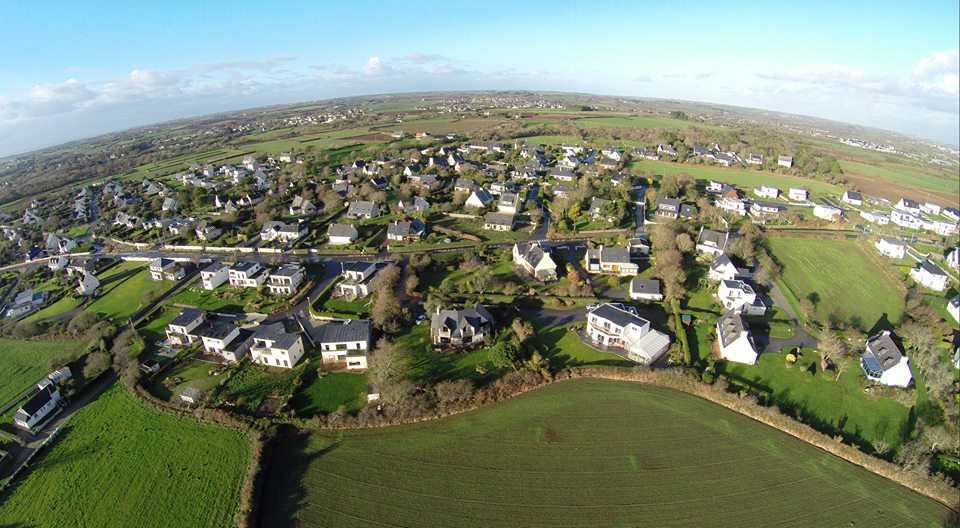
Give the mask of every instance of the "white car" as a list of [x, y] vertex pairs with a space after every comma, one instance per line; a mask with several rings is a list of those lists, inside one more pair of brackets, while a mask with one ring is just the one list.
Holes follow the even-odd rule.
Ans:
[[415, 325], [419, 325], [420, 324], [426, 319], [426, 315], [424, 314], [420, 314], [415, 320]]

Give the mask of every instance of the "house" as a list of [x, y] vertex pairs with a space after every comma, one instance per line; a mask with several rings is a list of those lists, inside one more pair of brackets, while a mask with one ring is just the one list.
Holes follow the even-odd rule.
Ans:
[[78, 281], [78, 285], [76, 289], [79, 294], [85, 296], [92, 296], [100, 284], [98, 278], [91, 273], [84, 272]]
[[717, 258], [712, 261], [709, 268], [709, 278], [714, 281], [733, 280], [741, 275], [741, 271], [736, 267], [728, 256], [724, 254], [720, 254]]
[[942, 207], [937, 204], [929, 202], [925, 202], [924, 204], [920, 205], [920, 210], [924, 213], [932, 215], [938, 215], [942, 212]]
[[135, 217], [123, 212], [118, 212], [112, 224], [120, 226], [127, 228], [133, 228], [137, 226], [140, 222], [139, 218]]
[[789, 156], [778, 156], [778, 166], [780, 166], [788, 168], [792, 168], [794, 162], [793, 157]]
[[484, 217], [484, 223], [483, 227], [485, 230], [502, 231], [510, 231], [514, 228], [515, 220], [515, 215], [507, 213], [495, 212], [487, 212]]
[[717, 294], [721, 304], [725, 309], [748, 315], [762, 315], [766, 312], [766, 307], [751, 286], [742, 280], [722, 280], [719, 285], [718, 294]]
[[217, 321], [208, 321], [195, 329], [193, 335], [200, 338], [205, 353], [219, 356], [231, 363], [239, 362], [248, 352], [252, 343], [253, 330], [243, 329], [232, 323]]
[[802, 188], [790, 188], [788, 191], [788, 199], [792, 201], [804, 202], [808, 200], [809, 194], [807, 190]]
[[905, 388], [909, 386], [913, 379], [909, 364], [909, 358], [905, 357], [899, 348], [893, 340], [889, 331], [884, 331], [871, 337], [867, 341], [865, 350], [861, 354], [861, 366], [867, 378], [885, 385]]
[[943, 216], [956, 222], [960, 221], [960, 210], [951, 207], [947, 207], [942, 209], [941, 213]]
[[194, 387], [184, 387], [179, 394], [181, 401], [192, 405], [197, 404], [201, 401], [202, 397], [202, 392], [198, 389]]
[[321, 353], [323, 365], [345, 365], [347, 370], [359, 370], [366, 369], [372, 341], [372, 324], [370, 320], [352, 320], [344, 324], [332, 323], [321, 326], [314, 338]]
[[778, 204], [770, 202], [754, 201], [751, 203], [750, 212], [751, 216], [758, 218], [766, 218], [777, 215], [785, 208]]
[[26, 289], [16, 295], [12, 302], [8, 306], [5, 313], [5, 317], [12, 318], [21, 316], [31, 312], [43, 306], [46, 301], [46, 292], [42, 291], [34, 292], [33, 289]]
[[544, 248], [539, 242], [532, 242], [530, 243], [519, 243], [515, 244], [512, 251], [514, 263], [531, 275], [537, 280], [542, 282], [557, 281], [557, 266], [551, 256], [549, 248]]
[[570, 169], [575, 169], [579, 166], [580, 162], [578, 157], [574, 155], [565, 155], [558, 163], [559, 166]]
[[840, 209], [833, 206], [821, 204], [815, 204], [813, 211], [814, 216], [831, 222], [835, 222], [839, 220], [842, 214]]
[[715, 231], [701, 227], [700, 231], [697, 238], [696, 247], [697, 252], [704, 253], [716, 256], [725, 253], [729, 245], [731, 238], [729, 232], [721, 232]]
[[957, 323], [960, 323], [960, 293], [948, 301], [947, 309], [948, 313], [952, 316]]
[[758, 356], [747, 322], [741, 314], [732, 310], [725, 313], [718, 321], [716, 327], [720, 354], [722, 358], [730, 361], [754, 365]]
[[162, 211], [168, 211], [174, 214], [178, 210], [179, 206], [177, 200], [171, 197], [167, 197], [164, 201], [161, 208]]
[[192, 219], [174, 218], [161, 220], [160, 223], [161, 227], [165, 227], [170, 234], [176, 236], [185, 235], [188, 231], [192, 230], [194, 225]]
[[601, 168], [607, 170], [614, 170], [617, 168], [618, 162], [617, 160], [605, 156], [597, 163]]
[[402, 200], [398, 202], [398, 208], [404, 213], [408, 215], [419, 215], [428, 213], [430, 208], [430, 203], [424, 199], [418, 196], [408, 200]]
[[575, 179], [574, 171], [570, 168], [565, 167], [561, 166], [556, 166], [550, 171], [549, 176], [559, 181], [567, 182], [571, 182]]
[[69, 259], [61, 255], [49, 257], [48, 262], [48, 268], [55, 272], [65, 269], [69, 262]]
[[195, 342], [200, 338], [196, 333], [196, 329], [206, 322], [206, 315], [204, 311], [192, 308], [183, 308], [174, 320], [167, 324], [165, 331], [168, 341], [172, 344], [180, 346], [184, 346]]
[[633, 149], [633, 155], [641, 157], [648, 160], [658, 161], [660, 158], [659, 154], [653, 149], [649, 149], [646, 147], [638, 147]]
[[420, 240], [424, 235], [426, 227], [424, 223], [418, 219], [414, 219], [410, 221], [398, 222], [392, 222], [388, 225], [386, 235], [387, 240], [401, 242], [414, 242]]
[[740, 216], [746, 216], [747, 212], [746, 205], [743, 201], [737, 198], [723, 197], [715, 202], [715, 205], [722, 210], [736, 214]]
[[354, 226], [347, 224], [329, 224], [327, 235], [330, 245], [345, 245], [353, 243], [358, 237], [358, 231]]
[[305, 278], [305, 268], [299, 264], [292, 263], [281, 266], [269, 274], [267, 284], [270, 293], [276, 295], [292, 295], [298, 288]]
[[431, 341], [435, 346], [452, 347], [467, 347], [485, 342], [493, 336], [495, 323], [492, 316], [482, 304], [476, 303], [472, 308], [454, 309], [442, 309], [438, 307], [436, 313], [431, 316]]
[[197, 238], [202, 241], [211, 241], [215, 240], [221, 236], [222, 230], [212, 223], [204, 220], [197, 224], [195, 231]]
[[656, 216], [666, 218], [675, 219], [679, 217], [681, 203], [679, 199], [667, 197], [659, 197], [657, 205]]
[[388, 264], [383, 263], [361, 262], [341, 262], [341, 280], [337, 284], [337, 294], [349, 300], [366, 297], [370, 292], [370, 286], [375, 275]]
[[487, 189], [482, 188], [473, 192], [465, 202], [465, 207], [482, 209], [487, 207], [493, 201], [493, 197]]
[[762, 186], [753, 190], [754, 194], [762, 198], [771, 199], [775, 199], [779, 197], [780, 192], [778, 188], [765, 185]]
[[627, 245], [631, 258], [638, 257], [648, 256], [650, 252], [650, 244], [645, 238], [637, 237], [627, 239]]
[[185, 270], [175, 261], [161, 257], [151, 261], [149, 265], [149, 269], [151, 280], [159, 281], [168, 280], [180, 280], [184, 278], [186, 274]]
[[893, 209], [890, 214], [890, 219], [894, 224], [911, 229], [920, 229], [923, 225], [923, 223], [919, 217], [909, 212], [896, 209]]
[[863, 204], [863, 199], [861, 193], [853, 191], [848, 190], [842, 195], [841, 199], [843, 202], [852, 205], [859, 206]]
[[901, 198], [895, 206], [895, 208], [915, 215], [919, 215], [921, 211], [920, 206], [917, 202], [911, 199]]
[[636, 276], [639, 272], [639, 266], [630, 260], [630, 253], [628, 248], [613, 248], [601, 246], [598, 248], [587, 248], [585, 256], [584, 267], [588, 273], [596, 273], [609, 274], [623, 276]]
[[350, 203], [346, 216], [356, 219], [369, 219], [379, 217], [380, 215], [379, 208], [375, 202], [362, 200], [360, 201], [355, 201]]
[[614, 203], [613, 201], [596, 197], [593, 197], [590, 204], [588, 211], [589, 216], [594, 219], [601, 219], [613, 222], [614, 218], [610, 215], [607, 212]]
[[896, 238], [888, 237], [882, 237], [874, 243], [877, 250], [884, 256], [889, 258], [900, 259], [904, 258], [906, 251], [906, 246], [902, 241]]
[[253, 342], [250, 346], [251, 361], [261, 365], [285, 368], [293, 368], [304, 354], [303, 340], [300, 335], [287, 333], [282, 322], [266, 324], [261, 324], [253, 331]]
[[[386, 190], [390, 188], [390, 184], [386, 177], [378, 176], [371, 179], [370, 183], [374, 190], [379, 191]], [[371, 164], [366, 167], [371, 167]], [[378, 169], [380, 167], [374, 167]]]
[[522, 207], [521, 195], [507, 192], [503, 192], [500, 196], [497, 202], [497, 210], [502, 213], [515, 214], [519, 213]]
[[408, 182], [412, 185], [421, 189], [433, 190], [440, 187], [442, 182], [435, 174], [421, 174], [419, 175], [415, 175], [408, 178]]
[[278, 157], [278, 161], [282, 163], [294, 163], [297, 159], [297, 155], [292, 152], [281, 152]]
[[228, 270], [228, 281], [231, 286], [235, 288], [256, 288], [264, 284], [268, 275], [266, 269], [256, 262], [246, 261], [234, 263]]
[[587, 313], [586, 334], [592, 343], [601, 347], [620, 349], [626, 352], [627, 358], [635, 362], [648, 365], [654, 362], [668, 350], [670, 343], [669, 337], [665, 334], [652, 329], [649, 321], [640, 317], [635, 312], [627, 310], [623, 305], [612, 303], [604, 303]]
[[948, 286], [948, 275], [936, 265], [925, 259], [918, 263], [917, 267], [910, 270], [909, 275], [918, 283], [929, 289], [936, 291], [945, 291]]
[[50, 383], [43, 388], [38, 390], [31, 398], [18, 409], [13, 418], [13, 425], [26, 431], [30, 431], [54, 411], [61, 403], [61, 396], [58, 387]]
[[745, 160], [747, 164], [759, 165], [763, 165], [763, 154], [756, 154], [750, 153]]
[[309, 200], [297, 195], [293, 200], [289, 208], [289, 214], [293, 216], [309, 215], [315, 213], [317, 210], [316, 206]]
[[261, 240], [267, 242], [277, 240], [289, 243], [297, 240], [306, 235], [307, 231], [306, 227], [299, 223], [287, 223], [280, 221], [269, 221], [264, 223], [260, 233]]
[[958, 231], [958, 226], [956, 223], [938, 219], [921, 218], [921, 225], [924, 230], [932, 231], [942, 236], [950, 236]]
[[675, 149], [671, 143], [666, 145], [660, 144], [657, 148], [657, 152], [660, 154], [674, 156], [678, 156], [678, 152]]
[[476, 181], [472, 179], [462, 178], [457, 178], [454, 185], [454, 191], [457, 192], [468, 193], [472, 193], [477, 191], [481, 189], [481, 187]]
[[214, 263], [200, 271], [200, 274], [202, 287], [206, 290], [213, 290], [228, 281], [229, 277], [229, 266], [221, 263]]
[[415, 164], [408, 165], [404, 168], [403, 172], [404, 176], [409, 178], [420, 175], [422, 168], [418, 163], [413, 163]]
[[490, 188], [490, 193], [496, 196], [501, 196], [505, 193], [512, 193], [516, 194], [518, 191], [518, 186], [514, 182], [506, 181], [496, 181], [491, 183]]
[[960, 245], [947, 253], [946, 260], [947, 264], [952, 268], [956, 269], [960, 269]]
[[645, 301], [661, 301], [663, 298], [660, 281], [655, 279], [647, 280], [643, 280], [639, 278], [635, 278], [631, 280], [629, 288], [629, 295], [631, 299]]
[[565, 197], [570, 195], [571, 189], [570, 185], [564, 184], [554, 184], [549, 187], [550, 193], [555, 197]]
[[878, 225], [886, 225], [890, 223], [890, 217], [886, 215], [869, 211], [860, 211], [861, 218], [867, 222], [871, 223], [875, 223]]

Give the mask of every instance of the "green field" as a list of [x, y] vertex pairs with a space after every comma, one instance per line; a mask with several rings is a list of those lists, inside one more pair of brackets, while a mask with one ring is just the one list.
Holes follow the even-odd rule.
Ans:
[[879, 320], [886, 328], [891, 326], [880, 321], [884, 317], [889, 323], [896, 324], [900, 319], [904, 311], [903, 292], [878, 266], [855, 241], [844, 239], [834, 239], [787, 237], [770, 237], [769, 242], [772, 252], [783, 268], [782, 280], [799, 300], [814, 294], [820, 299], [815, 303], [818, 314], [825, 317], [835, 315], [849, 322], [858, 319], [862, 328], [869, 331]]
[[785, 191], [791, 187], [803, 187], [813, 192], [838, 195], [843, 192], [836, 186], [823, 182], [768, 172], [712, 166], [673, 163], [641, 159], [628, 162], [628, 168], [638, 170], [647, 170], [659, 175], [685, 173], [699, 180], [707, 181], [716, 180], [736, 186], [751, 188], [763, 185], [773, 185]]
[[328, 374], [322, 378], [316, 377], [302, 388], [293, 398], [292, 405], [300, 416], [316, 414], [322, 412], [332, 412], [343, 406], [347, 412], [357, 412], [366, 405], [366, 398], [367, 378], [365, 374], [346, 372], [336, 372]]
[[841, 160], [840, 164], [844, 171], [856, 172], [872, 178], [905, 184], [916, 189], [940, 192], [956, 193], [960, 182], [954, 174], [953, 180], [946, 176], [948, 171], [927, 167], [914, 166], [897, 163], [882, 163], [875, 165], [845, 160]]
[[34, 321], [55, 316], [69, 311], [79, 306], [82, 302], [82, 298], [74, 298], [69, 295], [66, 295], [55, 302], [37, 311], [24, 319], [26, 321]]
[[618, 127], [657, 128], [664, 128], [677, 129], [686, 128], [694, 126], [702, 126], [712, 128], [716, 127], [709, 125], [699, 125], [695, 122], [680, 120], [664, 116], [625, 116], [621, 117], [591, 117], [579, 118], [574, 120], [575, 124], [589, 128]]
[[23, 391], [49, 373], [49, 362], [53, 360], [60, 361], [82, 352], [86, 345], [80, 341], [59, 340], [51, 341], [38, 341], [7, 338], [0, 338], [0, 397], [0, 406], [5, 405]]
[[124, 262], [110, 269], [99, 277], [101, 284], [97, 291], [95, 300], [86, 307], [85, 311], [96, 313], [105, 318], [124, 321], [144, 306], [148, 295], [158, 295], [174, 284], [168, 281], [151, 281], [149, 271], [143, 263], [133, 262]]
[[265, 482], [259, 526], [460, 526], [659, 526], [943, 526], [948, 508], [776, 430], [692, 396], [652, 386], [586, 379], [556, 384], [474, 412], [420, 424], [387, 428], [285, 436], [276, 450]]
[[89, 526], [108, 527], [151, 526], [164, 527], [233, 526], [250, 450], [248, 441], [239, 433], [186, 418], [178, 418], [159, 413], [141, 404], [117, 385], [78, 412], [65, 426], [51, 449], [32, 464], [25, 481], [19, 483], [0, 508], [0, 525], [38, 527]]

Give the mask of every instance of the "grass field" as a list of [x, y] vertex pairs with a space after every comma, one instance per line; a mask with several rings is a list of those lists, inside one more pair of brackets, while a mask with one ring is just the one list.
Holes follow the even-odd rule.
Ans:
[[693, 396], [651, 386], [596, 380], [564, 382], [467, 414], [417, 425], [283, 437], [267, 476], [259, 526], [285, 526], [571, 526], [941, 526], [949, 512], [948, 508], [785, 434]]
[[78, 412], [64, 428], [50, 450], [32, 464], [27, 477], [0, 507], [0, 525], [37, 527], [86, 526], [111, 527], [144, 526], [183, 527], [232, 525], [249, 456], [249, 443], [241, 434], [225, 429], [159, 413], [141, 404], [116, 385]]
[[124, 321], [145, 305], [144, 301], [149, 294], [158, 295], [175, 283], [167, 281], [158, 282], [150, 280], [149, 271], [143, 263], [133, 262], [125, 262], [109, 269], [106, 273], [99, 277], [101, 285], [97, 292], [97, 298], [85, 308], [85, 311], [96, 313], [106, 318]]
[[960, 182], [955, 174], [951, 179], [948, 172], [931, 167], [914, 166], [900, 163], [880, 163], [875, 165], [845, 160], [841, 160], [841, 166], [845, 173], [854, 172], [873, 178], [891, 182], [902, 183], [919, 190], [926, 190], [940, 192], [956, 193]]
[[49, 341], [38, 341], [7, 338], [0, 338], [0, 397], [0, 407], [10, 403], [13, 398], [43, 377], [49, 372], [48, 367], [51, 359], [61, 360], [82, 352], [85, 347], [84, 342], [63, 340]]
[[825, 316], [836, 315], [848, 321], [859, 320], [863, 328], [869, 330], [883, 318], [895, 325], [900, 319], [904, 309], [903, 292], [877, 265], [856, 242], [844, 239], [801, 238], [797, 237], [770, 237], [769, 242], [774, 255], [783, 267], [783, 281], [799, 300], [814, 294], [820, 299], [815, 303], [818, 314]]
[[346, 372], [335, 372], [321, 378], [316, 377], [305, 385], [293, 398], [292, 405], [300, 416], [316, 414], [322, 412], [332, 412], [343, 406], [347, 412], [357, 412], [366, 405], [366, 396], [367, 378], [365, 374]]
[[751, 188], [763, 185], [772, 185], [784, 190], [793, 187], [803, 187], [813, 192], [838, 195], [843, 192], [836, 186], [823, 182], [799, 178], [787, 175], [749, 170], [700, 165], [672, 163], [640, 159], [628, 162], [628, 168], [651, 171], [658, 175], [685, 173], [699, 180], [707, 181], [716, 180], [737, 186]]
[[701, 126], [715, 128], [709, 125], [704, 125], [694, 122], [675, 119], [664, 116], [652, 116], [594, 117], [579, 118], [574, 120], [575, 124], [589, 128], [620, 127], [655, 128], [681, 129], [696, 126]]
[[25, 318], [25, 321], [34, 321], [55, 316], [73, 309], [82, 304], [82, 299], [78, 298], [74, 298], [69, 295], [65, 295], [54, 303], [44, 307], [36, 312]]
[[[797, 365], [787, 368], [784, 354], [762, 354], [755, 366], [729, 362], [722, 363], [721, 371], [733, 378], [768, 394], [782, 409], [800, 409], [808, 423], [818, 423], [818, 429], [825, 431], [841, 432], [849, 438], [862, 440], [871, 445], [880, 439], [895, 449], [902, 443], [905, 433], [910, 430], [910, 410], [892, 398], [871, 396], [864, 393], [859, 382], [863, 375], [856, 357], [848, 357], [846, 371], [836, 382], [833, 372], [811, 374]], [[804, 351], [804, 362], [817, 362], [818, 355], [812, 351]]]

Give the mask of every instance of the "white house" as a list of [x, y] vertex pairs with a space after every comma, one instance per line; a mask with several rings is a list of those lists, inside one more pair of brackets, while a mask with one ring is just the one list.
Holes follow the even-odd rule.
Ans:
[[91, 273], [85, 273], [78, 280], [77, 292], [81, 295], [85, 296], [89, 296], [93, 295], [100, 284], [98, 278]]
[[190, 308], [183, 308], [176, 318], [168, 324], [165, 330], [166, 335], [169, 342], [175, 345], [182, 346], [187, 345], [196, 341], [201, 338], [195, 333], [197, 329], [206, 322], [206, 314], [202, 310]]
[[611, 303], [604, 303], [588, 313], [586, 329], [588, 337], [595, 346], [617, 348], [626, 351], [628, 359], [643, 364], [651, 364], [663, 355], [669, 347], [671, 339], [665, 334], [652, 329], [649, 321], [640, 317], [634, 311], [629, 311], [622, 305]]
[[476, 303], [472, 308], [456, 309], [442, 309], [438, 307], [436, 312], [431, 319], [431, 341], [435, 346], [454, 347], [470, 346], [485, 342], [494, 334], [495, 324], [493, 317], [483, 305]]
[[253, 333], [253, 342], [250, 346], [251, 360], [255, 363], [267, 366], [286, 368], [293, 368], [304, 354], [304, 348], [301, 336], [297, 334], [292, 334], [285, 331], [283, 323], [279, 322], [258, 326]]
[[480, 189], [473, 192], [465, 202], [465, 207], [470, 208], [477, 208], [481, 209], [485, 208], [493, 201], [493, 197], [487, 189]]
[[288, 223], [277, 221], [270, 221], [264, 223], [260, 233], [261, 240], [268, 241], [279, 240], [283, 242], [293, 242], [306, 235], [307, 231], [306, 227], [298, 222]]
[[859, 206], [863, 204], [863, 199], [861, 193], [853, 191], [848, 190], [842, 195], [841, 199], [843, 202], [852, 205]]
[[792, 156], [778, 156], [778, 166], [780, 166], [788, 168], [792, 168], [794, 161]]
[[341, 279], [337, 286], [337, 294], [348, 299], [354, 299], [366, 297], [370, 292], [370, 286], [374, 276], [387, 264], [379, 264], [371, 262], [341, 262]]
[[636, 277], [630, 281], [629, 292], [630, 299], [644, 301], [660, 301], [664, 298], [661, 292], [660, 281], [655, 279], [645, 280]]
[[320, 327], [314, 339], [321, 351], [322, 363], [326, 365], [345, 364], [348, 370], [361, 370], [367, 368], [367, 362], [372, 340], [372, 324], [370, 320], [353, 320], [344, 324], [336, 323], [331, 323]]
[[839, 208], [828, 205], [820, 204], [816, 204], [813, 210], [814, 216], [828, 221], [834, 222], [840, 219], [842, 212]]
[[870, 211], [860, 211], [861, 218], [870, 223], [875, 223], [878, 225], [886, 225], [890, 223], [890, 216]]
[[628, 248], [613, 248], [601, 246], [598, 248], [587, 248], [585, 256], [584, 267], [588, 273], [597, 273], [610, 274], [624, 276], [636, 276], [639, 272], [639, 265], [630, 261], [630, 253]]
[[369, 219], [379, 217], [380, 213], [378, 205], [371, 201], [358, 200], [350, 203], [346, 215], [351, 218], [358, 219]]
[[487, 212], [484, 217], [484, 223], [483, 227], [485, 230], [504, 231], [509, 231], [514, 228], [515, 220], [515, 215], [506, 213], [494, 212]]
[[730, 361], [747, 364], [755, 364], [758, 356], [747, 322], [741, 314], [731, 310], [727, 312], [718, 320], [716, 329], [721, 357]]
[[918, 283], [929, 289], [937, 291], [945, 291], [948, 286], [948, 275], [939, 268], [928, 260], [924, 260], [918, 263], [917, 267], [910, 270], [909, 275]]
[[788, 191], [788, 196], [789, 200], [794, 201], [803, 202], [808, 200], [809, 194], [807, 190], [802, 188], [790, 188]]
[[736, 214], [740, 216], [746, 216], [747, 212], [746, 206], [744, 202], [738, 198], [722, 197], [715, 202], [715, 205], [722, 210]]
[[696, 247], [697, 252], [716, 256], [725, 253], [728, 247], [731, 238], [729, 232], [721, 232], [715, 231], [701, 227], [697, 238]]
[[46, 300], [46, 291], [39, 291], [35, 292], [30, 288], [18, 293], [13, 300], [7, 307], [5, 314], [6, 317], [18, 317], [31, 312], [39, 308], [45, 304]]
[[59, 389], [53, 384], [49, 384], [38, 390], [23, 406], [18, 409], [13, 418], [13, 424], [18, 428], [29, 431], [57, 408], [61, 400]]
[[214, 321], [203, 324], [194, 330], [192, 335], [199, 337], [202, 343], [205, 353], [221, 356], [228, 362], [236, 362], [241, 360], [249, 350], [253, 331], [241, 328], [231, 323]]
[[923, 224], [920, 218], [909, 212], [897, 209], [893, 209], [890, 214], [890, 218], [893, 223], [902, 227], [913, 229], [922, 229]]
[[270, 293], [276, 295], [292, 295], [298, 288], [305, 278], [305, 269], [299, 264], [292, 263], [283, 265], [269, 274], [267, 283]]
[[941, 214], [945, 217], [950, 219], [956, 222], [960, 220], [960, 211], [956, 208], [951, 207], [947, 207], [942, 209]]
[[500, 196], [497, 202], [497, 210], [502, 213], [515, 214], [519, 213], [522, 205], [521, 202], [521, 195], [512, 193], [504, 192]]
[[764, 185], [758, 188], [754, 188], [753, 193], [762, 198], [771, 199], [775, 199], [779, 197], [780, 192], [778, 188], [770, 186]]
[[741, 280], [721, 280], [717, 295], [722, 305], [725, 309], [748, 315], [762, 315], [766, 312], [766, 307], [753, 288], [748, 284]]
[[736, 279], [741, 274], [740, 270], [736, 267], [728, 256], [723, 253], [711, 262], [708, 275], [710, 279], [715, 281], [732, 280]]
[[960, 323], [960, 293], [948, 301], [947, 309], [948, 313], [952, 316], [957, 323]]
[[525, 243], [516, 243], [512, 250], [514, 263], [542, 282], [554, 281], [557, 280], [557, 266], [551, 256], [549, 248], [545, 248], [538, 242]]
[[231, 286], [237, 288], [256, 288], [264, 284], [268, 275], [265, 269], [259, 263], [247, 261], [245, 262], [238, 262], [232, 265], [228, 272], [228, 281]]
[[899, 239], [891, 237], [882, 237], [874, 243], [877, 250], [884, 256], [895, 259], [900, 259], [904, 258], [906, 250], [905, 244]]
[[353, 243], [358, 237], [358, 231], [354, 226], [347, 224], [330, 224], [327, 232], [329, 243], [332, 245], [347, 245]]
[[152, 280], [156, 281], [171, 280], [180, 280], [185, 276], [185, 272], [181, 266], [173, 260], [161, 257], [151, 261], [149, 265], [149, 272]]
[[200, 271], [200, 274], [202, 287], [207, 290], [213, 290], [228, 281], [229, 277], [229, 266], [221, 263], [215, 263]]
[[908, 387], [912, 381], [912, 374], [909, 364], [909, 359], [904, 356], [892, 339], [888, 330], [867, 339], [866, 349], [861, 354], [861, 366], [868, 379], [879, 382], [886, 385], [900, 387]]
[[955, 269], [960, 269], [960, 247], [956, 247], [947, 253], [946, 260], [947, 264], [951, 267]]
[[938, 215], [941, 213], [942, 207], [937, 204], [929, 202], [925, 202], [924, 204], [920, 205], [920, 210], [925, 213], [933, 215]]
[[915, 215], [919, 215], [921, 211], [920, 205], [914, 200], [905, 198], [901, 198], [894, 207], [897, 209], [899, 209]]

